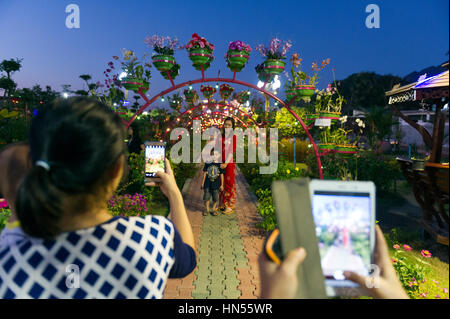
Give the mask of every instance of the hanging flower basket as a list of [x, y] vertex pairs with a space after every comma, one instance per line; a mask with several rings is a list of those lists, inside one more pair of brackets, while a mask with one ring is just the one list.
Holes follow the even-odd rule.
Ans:
[[228, 68], [233, 72], [240, 72], [248, 61], [250, 56], [251, 48], [249, 45], [241, 41], [237, 40], [237, 41], [230, 42], [227, 53], [226, 52], [225, 59], [226, 59]]
[[331, 119], [333, 121], [339, 120], [340, 118], [341, 113], [339, 112], [338, 112], [320, 111], [320, 118], [325, 119]]
[[[169, 72], [172, 79], [173, 81], [179, 74], [180, 64], [175, 64], [174, 66]], [[161, 72], [161, 75], [165, 78], [163, 79], [169, 80], [169, 75], [168, 77], [167, 71], [165, 72]]]
[[201, 91], [206, 99], [211, 99], [212, 97], [216, 92], [217, 91], [216, 88], [210, 85], [204, 86], [202, 84], [201, 89]]
[[328, 151], [335, 150], [335, 144], [331, 143], [320, 143], [322, 144], [318, 144], [318, 147], [319, 151]]
[[143, 87], [142, 91], [145, 92], [149, 89], [149, 82], [147, 82], [142, 79], [129, 77], [126, 77], [121, 80], [121, 84], [125, 89], [130, 90], [131, 90], [137, 93], [139, 89], [139, 88]]
[[289, 89], [285, 90], [285, 92], [286, 100], [289, 101], [296, 96], [296, 92], [295, 91], [291, 89]]
[[265, 73], [272, 75], [278, 75], [284, 70], [286, 62], [285, 62], [280, 59], [267, 59], [264, 63], [264, 67]]
[[312, 94], [313, 96], [315, 92], [315, 86], [311, 85], [297, 85], [295, 88], [295, 92], [296, 94], [299, 98], [300, 99], [306, 102], [309, 102], [311, 98]]
[[234, 90], [234, 88], [227, 84], [222, 84], [219, 91], [220, 95], [223, 100], [227, 100], [230, 97]]
[[308, 126], [316, 122], [314, 121], [319, 118], [319, 114], [307, 114], [306, 119], [305, 125], [306, 124]]
[[202, 65], [204, 70], [205, 70], [209, 67], [208, 63], [212, 58], [213, 57], [209, 49], [205, 48], [193, 48], [189, 50], [189, 59], [193, 62], [193, 66], [197, 69], [201, 69]]
[[250, 91], [244, 91], [240, 92], [237, 96], [237, 100], [240, 104], [244, 104], [245, 103], [249, 100], [250, 96]]
[[161, 72], [165, 72], [171, 70], [176, 63], [176, 61], [174, 57], [170, 55], [153, 55], [152, 60], [153, 64], [157, 70]]
[[228, 68], [233, 72], [240, 72], [248, 61], [250, 56], [248, 52], [245, 50], [238, 51], [236, 50], [228, 50], [226, 57], [228, 64]]
[[184, 93], [183, 93], [185, 97], [187, 102], [191, 103], [195, 102], [198, 98], [199, 97], [196, 91], [194, 90], [184, 90]]
[[336, 153], [340, 153], [338, 154], [345, 156], [349, 156], [353, 155], [357, 153], [356, 146], [352, 145], [335, 145], [335, 146]]

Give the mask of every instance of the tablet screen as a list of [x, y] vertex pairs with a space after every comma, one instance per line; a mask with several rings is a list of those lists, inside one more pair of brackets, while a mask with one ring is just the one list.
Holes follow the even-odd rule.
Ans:
[[369, 193], [332, 192], [322, 191], [315, 191], [312, 200], [313, 215], [316, 228], [316, 232], [319, 243], [319, 249], [321, 257], [321, 265], [326, 279], [344, 280], [343, 271], [353, 271], [365, 276], [368, 275], [371, 262], [370, 234], [371, 224], [371, 209], [372, 205]]
[[156, 172], [160, 171], [161, 172], [165, 172], [165, 146], [154, 144], [146, 145], [145, 150], [145, 177], [154, 177]]

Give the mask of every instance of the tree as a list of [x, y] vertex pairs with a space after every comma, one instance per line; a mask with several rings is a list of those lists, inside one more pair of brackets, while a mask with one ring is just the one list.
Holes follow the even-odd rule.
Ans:
[[390, 135], [392, 131], [392, 127], [395, 123], [392, 112], [384, 107], [375, 107], [364, 110], [365, 121], [367, 126], [366, 134], [372, 149], [377, 149], [380, 142], [385, 138]]
[[17, 84], [12, 80], [7, 77], [1, 77], [0, 80], [0, 89], [3, 89], [4, 91], [4, 97], [9, 97], [12, 91], [13, 92], [17, 86]]
[[338, 89], [341, 95], [343, 95], [346, 101], [343, 105], [342, 114], [351, 114], [353, 109], [358, 108], [368, 109], [374, 107], [384, 107], [386, 104], [385, 92], [391, 90], [394, 85], [401, 82], [401, 78], [393, 75], [380, 75], [373, 72], [363, 72], [350, 75], [345, 79], [337, 82]]
[[79, 76], [81, 79], [85, 81], [88, 89], [90, 88], [89, 80], [93, 79], [92, 78], [89, 74], [83, 74]]
[[23, 59], [19, 59], [15, 58], [17, 59], [3, 60], [0, 64], [0, 71], [2, 71], [6, 72], [8, 80], [9, 79], [11, 79], [11, 74], [20, 70], [22, 66], [21, 63]]

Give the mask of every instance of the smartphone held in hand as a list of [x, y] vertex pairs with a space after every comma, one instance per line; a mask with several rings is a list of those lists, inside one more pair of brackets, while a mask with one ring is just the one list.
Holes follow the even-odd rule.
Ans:
[[165, 162], [166, 152], [166, 144], [163, 142], [145, 142], [145, 167], [144, 171], [145, 175], [145, 182], [150, 182], [155, 181], [157, 172], [166, 172]]

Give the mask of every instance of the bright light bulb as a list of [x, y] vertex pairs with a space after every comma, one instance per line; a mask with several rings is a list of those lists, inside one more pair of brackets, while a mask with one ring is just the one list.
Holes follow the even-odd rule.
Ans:
[[128, 74], [126, 72], [122, 72], [118, 77], [119, 80], [121, 80], [127, 76]]

